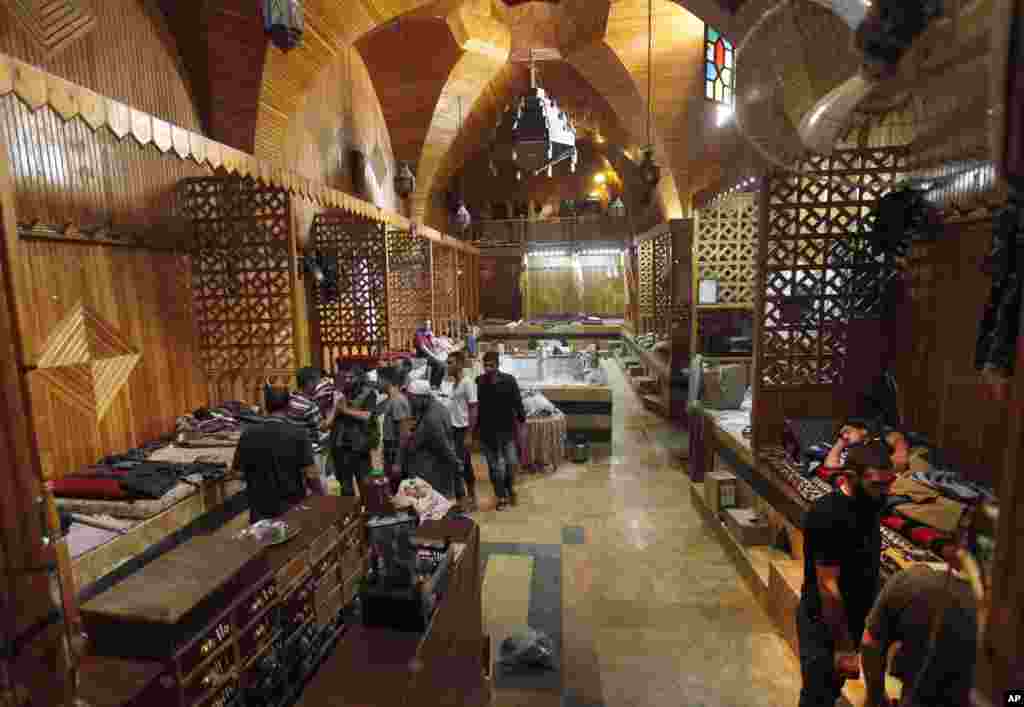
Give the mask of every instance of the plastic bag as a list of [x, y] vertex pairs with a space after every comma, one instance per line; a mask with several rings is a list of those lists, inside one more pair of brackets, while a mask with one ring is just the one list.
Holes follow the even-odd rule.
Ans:
[[524, 630], [515, 633], [508, 637], [502, 642], [500, 652], [500, 663], [505, 666], [556, 669], [554, 647], [551, 638], [544, 633], [528, 627]]

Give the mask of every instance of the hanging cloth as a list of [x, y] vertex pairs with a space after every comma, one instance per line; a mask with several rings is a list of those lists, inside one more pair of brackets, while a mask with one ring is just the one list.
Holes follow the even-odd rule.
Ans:
[[977, 343], [975, 365], [978, 370], [990, 372], [1006, 379], [1013, 374], [1017, 338], [1020, 326], [1024, 254], [1024, 184], [1010, 182], [1008, 205], [998, 213], [994, 221], [993, 245], [988, 260], [987, 269], [992, 275], [992, 290], [981, 321]]

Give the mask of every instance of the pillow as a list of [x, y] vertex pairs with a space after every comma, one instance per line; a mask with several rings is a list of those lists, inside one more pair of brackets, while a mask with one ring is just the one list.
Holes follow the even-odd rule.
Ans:
[[706, 370], [703, 374], [703, 390], [701, 396], [708, 408], [723, 410], [736, 410], [741, 409], [748, 385], [748, 367], [744, 364], [727, 364]]

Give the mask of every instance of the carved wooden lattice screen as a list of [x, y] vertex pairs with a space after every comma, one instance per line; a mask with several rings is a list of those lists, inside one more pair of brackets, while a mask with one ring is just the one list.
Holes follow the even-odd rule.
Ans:
[[861, 256], [856, 243], [876, 202], [900, 176], [906, 165], [906, 151], [900, 148], [837, 151], [831, 156], [814, 156], [801, 165], [798, 173], [774, 174], [765, 179], [766, 221], [759, 250], [758, 281], [761, 296], [755, 316], [756, 335], [759, 345], [757, 373], [761, 391], [830, 386], [841, 381], [847, 348], [846, 326], [852, 315], [876, 314], [881, 302], [882, 284], [894, 271], [890, 264]]
[[432, 309], [431, 244], [427, 239], [404, 230], [391, 229], [387, 231], [388, 265], [388, 316], [390, 348], [397, 351], [412, 351], [414, 333], [423, 320], [430, 318]]
[[672, 247], [673, 235], [670, 229], [666, 227], [664, 231], [651, 238], [652, 248], [652, 264], [653, 316], [650, 331], [654, 332], [661, 338], [666, 338], [670, 335], [673, 317], [673, 288], [672, 279], [673, 269], [672, 265], [673, 261]]
[[312, 238], [315, 248], [326, 265], [337, 264], [338, 281], [336, 291], [331, 288], [314, 287], [314, 302], [317, 313], [323, 363], [334, 363], [339, 357], [379, 355], [387, 351], [389, 344], [387, 281], [387, 242], [384, 224], [345, 213], [328, 213], [315, 216], [312, 227]]
[[459, 251], [457, 254], [459, 290], [459, 304], [463, 321], [475, 321], [479, 316], [479, 283], [480, 277], [479, 256], [473, 253]]
[[296, 246], [291, 227], [290, 197], [284, 189], [266, 186], [252, 178], [218, 177], [183, 180], [180, 184], [180, 203], [193, 225], [195, 241], [193, 256], [193, 299], [201, 360], [211, 383], [211, 402], [234, 398], [254, 402], [263, 401], [259, 391], [268, 376], [283, 384], [293, 375], [295, 366], [293, 302]]
[[637, 279], [638, 301], [638, 334], [644, 334], [653, 330], [655, 313], [655, 294], [654, 279], [655, 275], [654, 258], [654, 242], [648, 238], [637, 245]]
[[[692, 341], [694, 346], [699, 347], [705, 323], [715, 327], [717, 320], [734, 318], [727, 310], [742, 310], [753, 311], [755, 298], [759, 208], [757, 194], [742, 193], [726, 196], [697, 212], [693, 254], [693, 299], [696, 315], [693, 319]], [[717, 281], [717, 303], [701, 305], [698, 298], [700, 283], [705, 280]]]
[[432, 243], [433, 313], [433, 323], [435, 331], [442, 334], [449, 334], [454, 330], [459, 314], [458, 261], [457, 257], [458, 253], [452, 248]]

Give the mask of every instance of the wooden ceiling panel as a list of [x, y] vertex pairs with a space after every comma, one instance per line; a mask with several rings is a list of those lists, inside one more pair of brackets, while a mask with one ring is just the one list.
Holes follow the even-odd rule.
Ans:
[[[463, 53], [456, 43], [445, 21], [440, 19], [427, 20], [402, 20], [364, 37], [356, 45], [371, 76], [390, 133], [392, 146], [397, 160], [417, 163], [439, 99], [451, 71]], [[417, 61], [411, 57], [429, 57], [429, 61]]]

